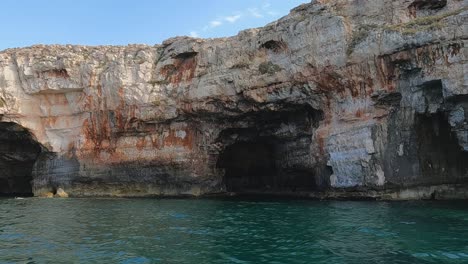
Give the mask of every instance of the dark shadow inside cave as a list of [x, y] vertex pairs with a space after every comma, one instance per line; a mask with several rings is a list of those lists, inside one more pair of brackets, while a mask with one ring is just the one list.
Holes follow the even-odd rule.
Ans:
[[449, 102], [445, 102], [443, 94], [443, 86], [441, 80], [432, 80], [424, 83], [421, 87], [423, 92], [426, 108], [424, 113], [416, 114], [415, 119], [415, 128], [418, 146], [418, 155], [421, 174], [425, 178], [425, 182], [431, 182], [435, 183], [450, 182], [454, 183], [459, 182], [466, 182], [468, 179], [468, 153], [464, 152], [458, 142], [457, 136], [454, 132], [448, 120], [448, 113], [444, 111], [444, 106]]
[[261, 141], [257, 142], [241, 142], [228, 146], [222, 155], [219, 160], [218, 167], [225, 168], [225, 183], [228, 191], [234, 192], [265, 189], [274, 186], [277, 174], [274, 157], [274, 146], [265, 141]]
[[468, 153], [464, 152], [459, 145], [456, 135], [451, 131], [451, 127], [444, 112], [438, 112], [434, 114], [420, 114], [416, 116], [416, 131], [418, 142], [418, 153], [420, 164], [421, 173], [426, 179], [435, 181], [447, 179], [452, 179], [456, 182], [464, 182], [468, 181]]
[[29, 131], [16, 123], [8, 122], [0, 122], [0, 196], [32, 196], [32, 188], [31, 184], [32, 178], [32, 169], [37, 158], [41, 151], [41, 146], [33, 137]]
[[282, 193], [303, 192], [314, 191], [321, 187], [321, 179], [314, 169], [306, 168], [285, 168], [281, 165], [284, 161], [283, 142], [270, 138], [259, 138], [255, 140], [243, 142], [237, 142], [227, 147], [219, 157], [217, 167], [225, 169], [224, 180], [227, 192], [246, 193], [266, 193], [270, 192], [274, 193], [278, 192]]

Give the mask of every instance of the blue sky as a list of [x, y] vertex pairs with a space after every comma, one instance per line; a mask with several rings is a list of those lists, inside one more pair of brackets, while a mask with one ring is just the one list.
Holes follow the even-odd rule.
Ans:
[[42, 1], [34, 0], [1, 0], [2, 24], [0, 31], [0, 50], [15, 47], [21, 47], [36, 44], [71, 44], [94, 45], [125, 45], [131, 43], [144, 43], [152, 45], [174, 36], [189, 35], [207, 38], [236, 35], [238, 31], [249, 28], [262, 26], [287, 14], [291, 8], [311, 0], [140, 0], [49, 0]]

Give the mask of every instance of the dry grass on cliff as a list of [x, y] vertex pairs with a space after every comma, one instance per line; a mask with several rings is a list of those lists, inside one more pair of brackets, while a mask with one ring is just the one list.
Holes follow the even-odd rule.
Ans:
[[385, 30], [397, 31], [403, 34], [414, 34], [418, 32], [430, 30], [435, 30], [443, 28], [445, 25], [443, 20], [451, 16], [457, 15], [464, 11], [468, 10], [468, 6], [442, 14], [417, 18], [413, 20], [408, 22], [384, 27]]
[[393, 31], [398, 32], [405, 35], [410, 35], [425, 31], [436, 30], [443, 28], [445, 24], [443, 20], [449, 17], [460, 14], [462, 12], [468, 10], [468, 7], [458, 9], [442, 14], [430, 16], [416, 18], [408, 22], [388, 26], [368, 25], [364, 25], [355, 30], [352, 35], [349, 43], [347, 51], [347, 55], [351, 55], [356, 47], [358, 45], [366, 39], [372, 31], [379, 29], [383, 31]]

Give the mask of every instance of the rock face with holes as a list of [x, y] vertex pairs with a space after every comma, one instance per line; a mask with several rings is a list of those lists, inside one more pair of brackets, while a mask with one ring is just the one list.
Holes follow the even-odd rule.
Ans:
[[[71, 196], [116, 196], [199, 195], [227, 192], [280, 193], [322, 198], [435, 199], [468, 198], [468, 69], [467, 62], [468, 12], [466, 0], [318, 0], [293, 9], [290, 14], [262, 28], [246, 30], [233, 37], [209, 40], [180, 37], [167, 40], [160, 45], [100, 46], [37, 46], [0, 52], [0, 121], [27, 129], [41, 146], [30, 173], [34, 195], [50, 194], [61, 188]], [[7, 178], [14, 179], [14, 170]]]

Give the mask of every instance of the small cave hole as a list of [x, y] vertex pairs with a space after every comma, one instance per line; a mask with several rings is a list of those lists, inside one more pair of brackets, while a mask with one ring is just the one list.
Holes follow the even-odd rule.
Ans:
[[409, 8], [412, 8], [417, 10], [426, 9], [440, 9], [446, 6], [447, 4], [447, 0], [417, 0], [415, 1], [409, 5]]
[[197, 52], [184, 52], [179, 54], [178, 54], [174, 56], [174, 59], [183, 60], [185, 60], [193, 58], [199, 53]]
[[287, 46], [283, 41], [279, 41], [271, 40], [262, 44], [260, 47], [262, 49], [270, 50], [274, 52], [279, 52], [284, 51], [287, 47]]
[[432, 15], [433, 13], [438, 11], [443, 8], [447, 5], [447, 0], [415, 0], [415, 1], [411, 3], [408, 7], [409, 12], [411, 17], [415, 18], [421, 15]]

